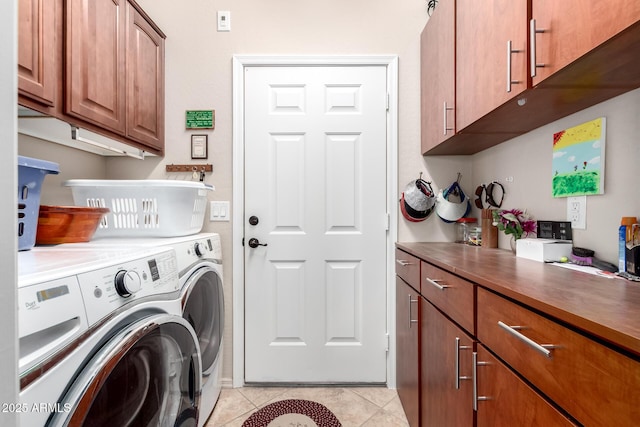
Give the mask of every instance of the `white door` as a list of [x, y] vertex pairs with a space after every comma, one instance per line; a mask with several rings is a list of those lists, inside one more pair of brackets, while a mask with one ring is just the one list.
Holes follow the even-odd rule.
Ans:
[[[311, 383], [386, 382], [386, 235], [387, 231], [386, 190], [386, 67], [382, 66], [245, 67], [245, 226], [245, 382], [306, 382]], [[249, 247], [251, 237], [266, 246]], [[249, 223], [252, 216], [258, 219], [256, 226]]]

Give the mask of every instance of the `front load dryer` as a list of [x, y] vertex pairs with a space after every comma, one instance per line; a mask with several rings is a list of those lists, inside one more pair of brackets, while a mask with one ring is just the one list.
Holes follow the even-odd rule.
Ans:
[[135, 247], [146, 248], [169, 247], [175, 250], [177, 258], [177, 267], [179, 278], [181, 314], [193, 328], [198, 338], [201, 358], [203, 375], [201, 379], [202, 384], [199, 427], [203, 426], [211, 414], [219, 397], [222, 385], [223, 334], [224, 328], [224, 302], [222, 257], [220, 236], [216, 233], [202, 233], [194, 235], [163, 238], [99, 238], [87, 243], [67, 244], [59, 246], [78, 249], [89, 248], [109, 251]]
[[19, 358], [21, 424], [27, 426], [52, 426], [83, 425], [87, 426], [146, 425], [196, 426], [198, 422], [202, 371], [198, 340], [192, 327], [181, 315], [180, 289], [175, 252], [169, 248], [116, 251], [68, 251], [58, 248], [35, 248], [27, 254], [19, 254]]

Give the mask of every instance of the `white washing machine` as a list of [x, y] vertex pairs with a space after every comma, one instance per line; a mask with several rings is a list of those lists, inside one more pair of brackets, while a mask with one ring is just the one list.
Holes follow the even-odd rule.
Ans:
[[222, 257], [220, 237], [218, 233], [202, 233], [194, 235], [170, 238], [99, 238], [87, 243], [60, 245], [60, 247], [77, 248], [87, 248], [109, 250], [136, 247], [148, 248], [155, 247], [171, 247], [176, 251], [181, 293], [181, 314], [195, 330], [199, 342], [202, 365], [202, 388], [200, 410], [199, 427], [203, 426], [211, 414], [219, 397], [222, 385], [222, 369], [224, 318], [224, 302]]
[[107, 426], [122, 425], [197, 426], [202, 373], [198, 339], [193, 328], [182, 316], [179, 281], [175, 251], [169, 248], [116, 250], [68, 250], [58, 247], [32, 249], [18, 254], [19, 286], [18, 290], [20, 399], [21, 426], [64, 426], [68, 425]]
[[202, 363], [202, 392], [199, 427], [203, 426], [212, 413], [221, 391], [224, 319], [224, 302], [222, 258], [220, 236], [214, 233], [202, 233], [184, 241], [171, 245], [176, 251], [178, 262], [179, 278], [182, 289], [182, 312], [184, 317], [195, 330], [200, 344]]

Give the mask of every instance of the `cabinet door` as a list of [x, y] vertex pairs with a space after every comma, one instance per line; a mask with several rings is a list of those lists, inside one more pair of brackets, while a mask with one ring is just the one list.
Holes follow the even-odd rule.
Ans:
[[640, 417], [640, 396], [637, 392], [640, 388], [640, 364], [635, 360], [563, 325], [479, 287], [477, 293], [478, 315], [478, 339], [515, 370], [525, 377], [543, 393], [584, 425], [609, 425], [624, 426], [634, 424]]
[[122, 136], [125, 132], [125, 10], [124, 0], [67, 0], [65, 37], [66, 43], [66, 68], [65, 113], [110, 130]]
[[[623, 30], [640, 20], [640, 3], [636, 0], [613, 0], [605, 2], [587, 2], [579, 0], [532, 0], [532, 17], [535, 21], [535, 28], [539, 31], [544, 31], [530, 35], [535, 38], [535, 63], [544, 66], [536, 68], [533, 86], [538, 84], [554, 73], [608, 40]], [[592, 85], [599, 82], [593, 81], [584, 82]], [[629, 52], [630, 55], [637, 55], [637, 52]]]
[[[527, 87], [528, 80], [527, 67], [527, 51], [528, 14], [526, 1], [500, 0], [457, 0], [456, 15], [456, 126], [459, 133], [474, 122], [523, 92]], [[502, 132], [513, 132], [505, 123], [501, 123]]]
[[479, 400], [477, 404], [477, 427], [548, 426], [573, 426], [577, 425], [564, 416], [487, 351], [482, 345], [478, 345], [477, 359], [480, 366], [477, 367], [477, 387]]
[[18, 44], [18, 83], [19, 93], [35, 101], [53, 107], [55, 97], [56, 85], [56, 50], [55, 46], [56, 36], [56, 2], [52, 0], [19, 0]]
[[424, 153], [452, 136], [456, 132], [455, 121], [455, 12], [456, 0], [441, 0], [432, 16], [427, 23], [421, 35], [421, 143], [422, 153]]
[[139, 142], [162, 150], [164, 146], [164, 39], [133, 6], [127, 5], [127, 12], [127, 127], [127, 136]]
[[398, 394], [402, 404], [410, 426], [415, 427], [420, 426], [419, 417], [420, 411], [419, 407], [420, 401], [419, 394], [420, 390], [419, 379], [419, 329], [420, 295], [400, 278], [396, 276], [396, 347], [397, 361], [396, 370]]
[[472, 367], [473, 341], [465, 332], [448, 319], [426, 300], [422, 298], [421, 305], [421, 350], [420, 354], [421, 388], [421, 426], [453, 427], [468, 426], [473, 426], [473, 400]]

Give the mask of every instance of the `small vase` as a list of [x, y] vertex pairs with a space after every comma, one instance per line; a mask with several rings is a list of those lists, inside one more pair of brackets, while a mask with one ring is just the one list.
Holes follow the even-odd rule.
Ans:
[[510, 238], [510, 246], [511, 250], [514, 255], [516, 254], [516, 242], [517, 240], [513, 234]]

